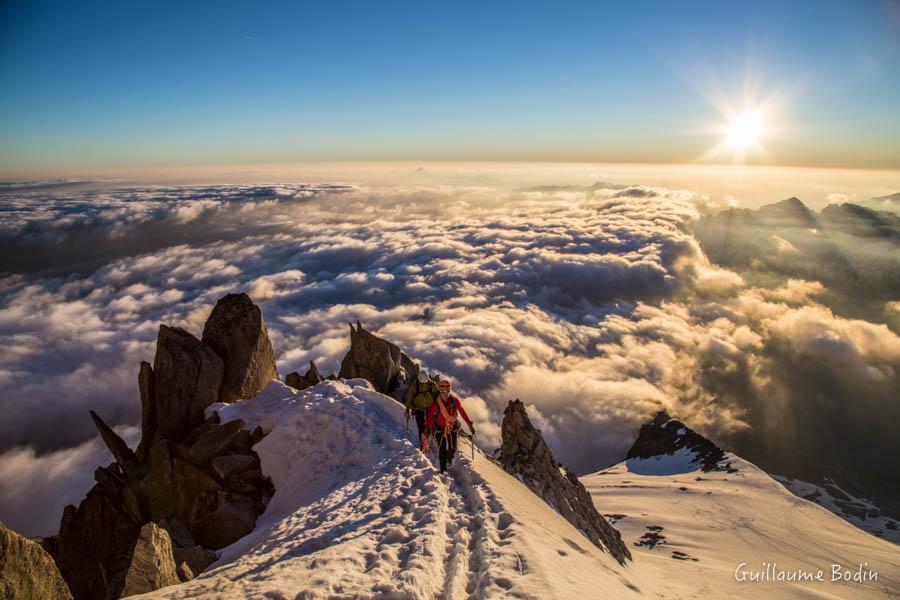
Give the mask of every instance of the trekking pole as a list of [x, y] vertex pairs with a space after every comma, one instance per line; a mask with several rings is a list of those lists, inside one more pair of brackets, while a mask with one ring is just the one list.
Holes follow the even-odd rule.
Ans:
[[410, 432], [409, 423], [410, 416], [408, 412], [407, 412], [405, 416], [406, 416], [406, 432], [408, 433]]

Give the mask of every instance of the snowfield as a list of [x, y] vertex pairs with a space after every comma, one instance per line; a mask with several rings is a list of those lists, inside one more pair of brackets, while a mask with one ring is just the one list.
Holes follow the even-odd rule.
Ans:
[[[580, 478], [592, 496], [599, 510], [611, 519], [632, 551], [635, 561], [626, 568], [644, 590], [660, 597], [681, 598], [895, 598], [900, 597], [900, 548], [855, 527], [820, 506], [796, 496], [756, 466], [728, 452], [723, 462], [738, 470], [734, 473], [722, 471], [704, 472], [681, 456], [667, 460], [628, 460], [600, 472]], [[861, 563], [864, 571], [878, 571], [877, 582], [831, 582], [833, 563], [856, 573]], [[798, 571], [814, 574], [822, 569], [824, 581], [787, 582], [775, 580], [778, 572], [792, 573]], [[765, 579], [768, 565], [769, 581], [750, 581], [750, 573], [760, 571]], [[736, 570], [744, 562], [745, 581]]]
[[[433, 464], [413, 446], [414, 433], [407, 433], [400, 404], [374, 391], [364, 380], [324, 383], [300, 392], [274, 381], [255, 398], [232, 405], [212, 405], [224, 421], [243, 419], [249, 428], [261, 425], [268, 435], [256, 445], [264, 472], [272, 478], [277, 491], [251, 534], [222, 550], [218, 561], [194, 580], [144, 595], [149, 598], [471, 598], [808, 597], [842, 598], [891, 597], [900, 589], [897, 547], [856, 529], [825, 510], [793, 495], [752, 465], [734, 457], [741, 474], [700, 474], [706, 481], [695, 481], [695, 473], [655, 476], [629, 473], [623, 464], [584, 479], [601, 512], [626, 514], [616, 524], [629, 544], [639, 539], [649, 525], [663, 525], [667, 543], [652, 550], [631, 545], [635, 560], [624, 567], [595, 546], [550, 507], [486, 457], [463, 442], [449, 477], [439, 475]], [[739, 562], [757, 563], [764, 559], [788, 566], [817, 564], [834, 560], [849, 564], [864, 561], [879, 572], [879, 581], [868, 584], [738, 584], [732, 575]], [[671, 559], [673, 550], [684, 551], [699, 561]]]
[[900, 520], [894, 519], [883, 514], [875, 504], [867, 499], [854, 496], [832, 481], [828, 480], [825, 486], [773, 474], [772, 477], [781, 483], [796, 495], [813, 501], [860, 528], [870, 532], [877, 536], [900, 545]]

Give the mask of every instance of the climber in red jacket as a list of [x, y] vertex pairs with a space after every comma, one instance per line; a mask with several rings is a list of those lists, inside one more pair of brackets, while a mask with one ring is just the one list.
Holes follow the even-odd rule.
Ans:
[[434, 426], [434, 433], [439, 445], [440, 472], [444, 473], [454, 458], [457, 447], [457, 439], [459, 428], [459, 417], [461, 416], [474, 436], [474, 426], [465, 411], [459, 398], [451, 393], [451, 385], [449, 381], [443, 379], [438, 385], [440, 393], [435, 401], [429, 407], [426, 419], [426, 430], [430, 431]]

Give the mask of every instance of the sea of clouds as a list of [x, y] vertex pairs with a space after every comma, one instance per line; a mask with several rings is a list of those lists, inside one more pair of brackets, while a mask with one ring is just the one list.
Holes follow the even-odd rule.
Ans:
[[141, 413], [136, 379], [140, 360], [152, 361], [159, 323], [180, 326], [197, 335], [216, 300], [229, 292], [245, 291], [262, 307], [282, 376], [315, 360], [323, 374], [335, 372], [349, 344], [348, 322], [360, 320], [366, 328], [397, 343], [411, 356], [454, 381], [487, 449], [499, 445], [499, 425], [508, 399], [522, 398], [559, 459], [581, 474], [621, 460], [643, 421], [663, 407], [714, 439], [752, 440], [760, 409], [766, 411], [772, 438], [785, 435], [797, 401], [784, 370], [785, 361], [822, 366], [867, 393], [867, 406], [900, 389], [900, 337], [883, 324], [838, 316], [817, 300], [824, 287], [817, 281], [786, 279], [765, 287], [752, 287], [737, 273], [710, 263], [690, 229], [709, 199], [695, 192], [636, 186], [536, 187], [513, 189], [471, 185], [390, 186], [300, 185], [115, 188], [80, 182], [69, 186], [1, 189], [0, 234], [0, 332], [0, 520], [27, 534], [55, 533], [64, 504], [77, 502], [90, 486], [94, 467], [110, 462], [87, 414], [92, 408], [134, 444]]

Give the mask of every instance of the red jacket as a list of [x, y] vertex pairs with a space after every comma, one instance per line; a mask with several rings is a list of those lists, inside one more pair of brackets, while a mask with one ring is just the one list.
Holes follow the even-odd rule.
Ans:
[[446, 428], [446, 422], [439, 408], [439, 402], [444, 402], [446, 410], [451, 417], [458, 415], [462, 417], [471, 428], [472, 423], [464, 409], [459, 398], [452, 394], [450, 394], [446, 401], [439, 395], [429, 408], [426, 417], [426, 430], [431, 428], [434, 422], [438, 428], [442, 429]]

